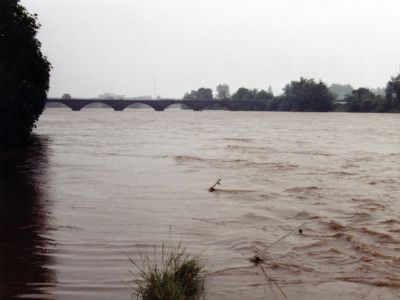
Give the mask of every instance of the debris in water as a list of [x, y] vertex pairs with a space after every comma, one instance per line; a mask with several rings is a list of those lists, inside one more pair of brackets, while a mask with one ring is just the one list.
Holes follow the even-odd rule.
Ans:
[[[301, 233], [304, 231], [300, 228], [302, 227], [306, 224], [308, 223], [306, 222], [294, 229], [289, 232], [285, 235], [268, 246], [261, 250], [257, 253], [251, 258], [249, 259], [252, 263], [253, 262], [259, 258], [260, 260], [259, 256], [278, 243], [293, 233], [298, 230], [300, 234]], [[263, 260], [259, 261], [257, 262], [259, 263]]]
[[253, 257], [249, 258], [249, 261], [253, 263], [256, 266], [260, 266], [263, 273], [267, 282], [270, 286], [272, 291], [272, 285], [276, 286], [282, 295], [286, 300], [288, 300], [287, 296], [281, 287], [268, 276], [265, 269], [263, 265], [264, 261], [259, 255], [265, 252], [270, 248], [278, 243], [287, 237], [291, 234], [298, 230], [298, 231], [301, 235], [303, 233], [303, 229], [301, 227], [308, 223], [306, 222], [296, 228], [292, 230], [282, 237], [271, 244], [254, 255]]
[[259, 264], [264, 262], [263, 259], [259, 258], [261, 257], [255, 256], [253, 257], [252, 257], [248, 260], [253, 263], [255, 263], [253, 264], [257, 266]]
[[288, 299], [287, 295], [286, 295], [281, 287], [275, 282], [270, 278], [268, 276], [263, 265], [260, 265], [261, 269], [264, 274], [266, 280], [269, 284], [272, 291], [272, 285], [275, 285], [281, 293], [283, 297], [287, 300], [288, 300]]
[[209, 188], [209, 192], [214, 192], [216, 190], [215, 187], [216, 185], [220, 185], [220, 183], [221, 179], [218, 179], [216, 183], [212, 186]]

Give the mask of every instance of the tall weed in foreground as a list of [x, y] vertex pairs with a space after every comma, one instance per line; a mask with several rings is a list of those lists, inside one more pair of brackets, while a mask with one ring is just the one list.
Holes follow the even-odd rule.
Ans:
[[134, 275], [137, 273], [138, 279], [133, 280], [132, 293], [132, 298], [146, 300], [185, 300], [194, 299], [198, 291], [199, 284], [205, 271], [199, 261], [199, 257], [190, 255], [186, 253], [186, 249], [182, 247], [181, 243], [174, 244], [170, 241], [167, 243], [163, 243], [161, 247], [161, 257], [157, 260], [157, 247], [154, 245], [154, 258], [152, 259], [147, 255], [141, 255], [139, 261], [129, 260], [136, 268], [138, 272], [130, 272]]

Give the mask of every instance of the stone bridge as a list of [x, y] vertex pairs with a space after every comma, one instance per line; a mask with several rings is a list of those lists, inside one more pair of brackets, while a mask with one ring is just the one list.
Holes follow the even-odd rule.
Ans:
[[225, 109], [233, 111], [246, 110], [265, 110], [265, 102], [261, 101], [245, 101], [223, 100], [182, 100], [172, 99], [150, 100], [119, 100], [97, 99], [70, 99], [48, 98], [46, 103], [58, 103], [68, 107], [75, 111], [79, 111], [83, 108], [91, 104], [95, 104], [96, 103], [106, 105], [112, 108], [116, 111], [122, 111], [129, 106], [135, 104], [145, 104], [157, 111], [162, 111], [174, 104], [181, 104], [195, 111], [201, 111], [205, 109]]

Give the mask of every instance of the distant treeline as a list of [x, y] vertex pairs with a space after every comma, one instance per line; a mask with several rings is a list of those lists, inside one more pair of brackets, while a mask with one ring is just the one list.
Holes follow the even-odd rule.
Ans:
[[[385, 88], [372, 89], [362, 88], [354, 89], [349, 85], [334, 84], [329, 87], [322, 81], [317, 82], [313, 79], [308, 79], [302, 78], [298, 81], [293, 81], [285, 86], [282, 94], [278, 96], [274, 96], [271, 87], [267, 90], [248, 89], [243, 87], [239, 88], [236, 92], [231, 95], [229, 86], [226, 84], [221, 84], [216, 87], [216, 92], [215, 97], [211, 88], [200, 88], [184, 95], [183, 100], [232, 100], [253, 102], [246, 106], [249, 110], [260, 110], [260, 105], [254, 102], [262, 103], [265, 110], [272, 111], [322, 112], [334, 111], [353, 112], [400, 112], [400, 74], [390, 79]], [[218, 107], [217, 101], [215, 107], [216, 110]]]

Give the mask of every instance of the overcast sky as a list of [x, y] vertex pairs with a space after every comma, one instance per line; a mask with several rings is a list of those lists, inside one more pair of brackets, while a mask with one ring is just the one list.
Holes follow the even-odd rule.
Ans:
[[22, 4], [32, 13], [37, 13], [42, 27], [39, 34], [43, 51], [53, 65], [49, 97], [59, 97], [64, 93], [69, 93], [74, 97], [94, 97], [104, 92], [112, 92], [129, 96], [153, 95], [156, 86], [156, 93], [162, 97], [182, 97], [185, 92], [202, 87], [214, 88], [221, 83], [227, 83], [233, 91], [242, 86], [250, 88], [267, 89], [270, 84], [275, 94], [279, 94], [286, 83], [303, 77], [321, 79], [327, 83], [348, 83], [356, 87], [373, 87], [384, 86], [390, 77], [398, 73], [400, 65], [400, 0], [193, 0], [21, 0]]

